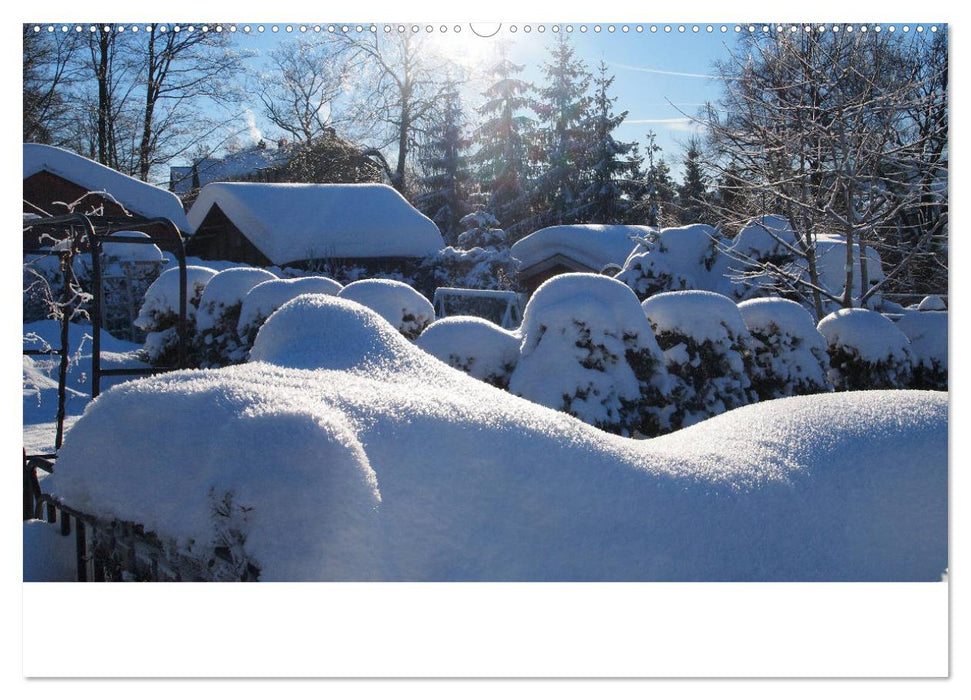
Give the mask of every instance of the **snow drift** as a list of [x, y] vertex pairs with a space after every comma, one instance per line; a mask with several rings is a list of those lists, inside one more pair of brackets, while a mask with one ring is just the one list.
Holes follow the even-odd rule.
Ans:
[[[639, 441], [608, 435], [575, 419], [503, 392], [452, 369], [410, 343], [376, 313], [337, 296], [301, 296], [280, 308], [260, 329], [250, 363], [217, 370], [184, 371], [121, 384], [95, 400], [69, 433], [54, 476], [54, 492], [69, 504], [105, 517], [129, 518], [187, 546], [219, 538], [211, 501], [228, 493], [245, 511], [246, 554], [261, 568], [261, 580], [898, 580], [939, 580], [947, 564], [947, 395], [939, 392], [860, 392], [789, 398], [747, 406], [662, 438]], [[104, 441], [107, 431], [128, 436], [124, 441]]]

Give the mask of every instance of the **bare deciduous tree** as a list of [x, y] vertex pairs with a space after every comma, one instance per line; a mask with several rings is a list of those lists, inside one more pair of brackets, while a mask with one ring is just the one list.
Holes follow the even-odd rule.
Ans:
[[[400, 193], [407, 194], [409, 187], [407, 176], [408, 159], [429, 117], [442, 103], [442, 98], [448, 90], [442, 59], [433, 51], [425, 37], [411, 32], [406, 31], [382, 35], [374, 31], [364, 36], [343, 34], [338, 38], [352, 63], [356, 81], [352, 111], [353, 121], [366, 128], [373, 124], [384, 133], [369, 145], [376, 151], [390, 147], [394, 149], [394, 168], [387, 168], [392, 184]], [[370, 141], [375, 137], [366, 131], [363, 135], [351, 134], [363, 141]]]
[[282, 44], [280, 48], [270, 52], [272, 71], [260, 77], [259, 97], [264, 107], [264, 114], [273, 124], [297, 141], [307, 145], [325, 134], [335, 121], [334, 103], [346, 89], [350, 69], [334, 42], [327, 37], [314, 37], [310, 39], [299, 39]]
[[[929, 208], [928, 193], [946, 182], [946, 95], [946, 54], [943, 62], [927, 63], [933, 44], [917, 36], [829, 32], [781, 32], [746, 39], [720, 68], [725, 90], [719, 107], [709, 106], [703, 119], [709, 129], [710, 163], [741, 210], [720, 212], [726, 217], [783, 212], [793, 224], [795, 240], [777, 242], [801, 263], [787, 268], [768, 261], [745, 260], [753, 274], [771, 279], [778, 288], [810, 297], [819, 315], [824, 302], [846, 307], [863, 304], [901, 277], [914, 257], [934, 244], [946, 230], [946, 193], [944, 197], [945, 213], [915, 229], [902, 250], [897, 240], [897, 264], [888, 268], [884, 279], [871, 285], [866, 256], [857, 254], [868, 246], [888, 248], [890, 237], [908, 218]], [[823, 234], [838, 234], [846, 244], [845, 285], [839, 294], [822, 287], [816, 267], [816, 242]], [[854, 267], [854, 250], [860, 259]]]

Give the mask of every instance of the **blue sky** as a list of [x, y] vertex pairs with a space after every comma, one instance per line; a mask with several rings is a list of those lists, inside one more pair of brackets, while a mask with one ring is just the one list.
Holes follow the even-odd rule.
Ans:
[[[724, 58], [737, 40], [734, 31], [720, 32], [720, 25], [714, 25], [714, 32], [708, 33], [704, 24], [696, 34], [688, 24], [684, 33], [677, 31], [677, 24], [667, 34], [660, 25], [654, 33], [650, 24], [629, 24], [627, 33], [622, 31], [623, 24], [600, 24], [601, 32], [595, 32], [596, 25], [575, 23], [569, 35], [579, 57], [594, 71], [602, 57], [616, 78], [611, 91], [619, 98], [615, 106], [618, 111], [628, 110], [628, 117], [615, 134], [619, 140], [644, 142], [648, 131], [653, 131], [672, 169], [678, 173], [682, 145], [691, 135], [693, 128], [684, 115], [694, 115], [705, 101], [717, 99], [720, 90], [718, 80], [711, 77], [715, 60]], [[440, 51], [475, 72], [487, 65], [499, 41], [506, 42], [511, 59], [526, 66], [522, 78], [536, 82], [541, 82], [540, 65], [547, 59], [547, 48], [555, 38], [551, 24], [541, 33], [537, 24], [530, 25], [531, 31], [526, 34], [521, 23], [513, 33], [510, 25], [503, 25], [493, 37], [477, 37], [466, 23], [457, 34], [449, 24], [449, 31], [443, 35], [436, 24], [433, 34]], [[280, 24], [275, 34], [267, 23], [262, 33], [257, 31], [258, 24], [251, 24], [249, 34], [237, 31], [238, 45], [257, 53], [250, 60], [253, 68], [265, 65], [267, 53], [281, 42], [302, 37], [299, 24], [290, 25], [293, 32], [286, 32], [287, 24]], [[258, 100], [249, 109], [253, 122], [249, 134], [274, 133], [262, 116]], [[485, 83], [474, 79], [465, 96], [470, 108], [480, 103], [479, 92]], [[306, 35], [313, 35], [313, 28], [308, 25]]]

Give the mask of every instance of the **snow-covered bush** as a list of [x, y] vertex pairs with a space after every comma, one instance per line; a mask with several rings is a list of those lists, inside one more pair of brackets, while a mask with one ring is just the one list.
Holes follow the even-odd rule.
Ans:
[[[147, 333], [144, 348], [149, 361], [155, 366], [172, 366], [176, 361], [178, 337], [177, 326], [179, 317], [180, 281], [179, 268], [165, 270], [146, 291], [139, 313], [133, 324]], [[206, 285], [217, 271], [203, 266], [187, 265], [186, 270], [186, 322], [188, 363], [194, 367], [200, 358], [192, 357], [195, 353], [196, 313]]]
[[436, 321], [428, 326], [416, 342], [419, 347], [446, 363], [478, 379], [503, 389], [508, 388], [509, 380], [519, 358], [520, 336], [484, 319], [471, 316], [452, 316]]
[[757, 217], [747, 222], [733, 240], [729, 250], [739, 262], [771, 262], [780, 265], [793, 261], [793, 254], [789, 247], [796, 245], [795, 234], [788, 219], [780, 215], [770, 214]]
[[827, 377], [829, 364], [825, 339], [819, 332], [808, 311], [796, 302], [773, 297], [744, 301], [737, 306], [752, 337], [754, 367], [751, 376], [752, 388], [761, 400], [828, 391], [832, 389]]
[[917, 305], [917, 310], [922, 311], [946, 311], [946, 305], [941, 296], [931, 295], [926, 297]]
[[873, 310], [853, 308], [835, 311], [821, 320], [818, 325], [818, 329], [826, 339], [830, 363], [829, 377], [837, 391], [876, 389], [903, 389], [909, 386], [912, 376], [910, 343], [906, 335], [888, 318]]
[[708, 291], [683, 291], [658, 294], [643, 302], [642, 308], [653, 329], [658, 344], [663, 351], [667, 369], [673, 384], [671, 394], [672, 406], [666, 427], [675, 430], [757, 400], [751, 388], [750, 376], [753, 369], [752, 340], [737, 306], [727, 297]]
[[201, 298], [196, 318], [197, 343], [202, 367], [218, 367], [243, 361], [246, 349], [240, 344], [237, 332], [237, 326], [243, 300], [250, 290], [261, 282], [278, 279], [274, 274], [262, 269], [246, 267], [229, 268], [210, 278]]
[[431, 302], [409, 285], [398, 281], [382, 279], [368, 279], [354, 282], [341, 289], [338, 296], [361, 304], [375, 311], [395, 327], [409, 340], [413, 340], [419, 336], [425, 328], [435, 320], [435, 312]]
[[317, 293], [335, 295], [339, 293], [343, 286], [328, 277], [312, 276], [288, 279], [276, 279], [260, 282], [247, 293], [243, 300], [237, 325], [237, 333], [243, 347], [248, 349], [252, 344], [261, 325], [274, 311], [291, 299], [302, 294]]
[[611, 278], [594, 274], [572, 273], [553, 277], [538, 288], [527, 304], [521, 329], [522, 341], [520, 359], [510, 379], [509, 390], [534, 402], [566, 412], [601, 429], [625, 435], [635, 434], [656, 435], [664, 423], [663, 409], [666, 403], [669, 382], [661, 352], [633, 293], [624, 285]]
[[913, 369], [911, 387], [917, 389], [930, 389], [946, 391], [948, 387], [948, 316], [946, 311], [921, 311], [905, 313], [895, 324], [909, 338]]
[[444, 248], [424, 261], [423, 269], [432, 276], [435, 286], [442, 286], [481, 289], [512, 289], [516, 273], [516, 261], [512, 256], [507, 234], [498, 227], [499, 223], [491, 214], [481, 211], [469, 214], [461, 219], [461, 224], [468, 228], [457, 237], [457, 245]]
[[629, 257], [616, 278], [630, 287], [641, 300], [662, 292], [700, 289], [730, 293], [731, 280], [726, 276], [727, 260], [720, 252], [718, 245], [720, 237], [716, 229], [704, 224], [694, 224], [687, 226], [663, 229], [651, 240], [645, 240]]

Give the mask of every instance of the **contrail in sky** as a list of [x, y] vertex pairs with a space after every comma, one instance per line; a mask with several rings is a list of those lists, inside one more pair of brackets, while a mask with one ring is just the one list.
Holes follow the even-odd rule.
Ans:
[[656, 74], [668, 75], [693, 78], [712, 79], [717, 79], [721, 76], [706, 74], [701, 74], [662, 70], [646, 67], [641, 67], [615, 63], [608, 64], [625, 69]]
[[687, 117], [680, 117], [678, 118], [667, 118], [645, 119], [625, 119], [624, 124], [650, 124], [654, 123], [683, 124], [697, 121]]

